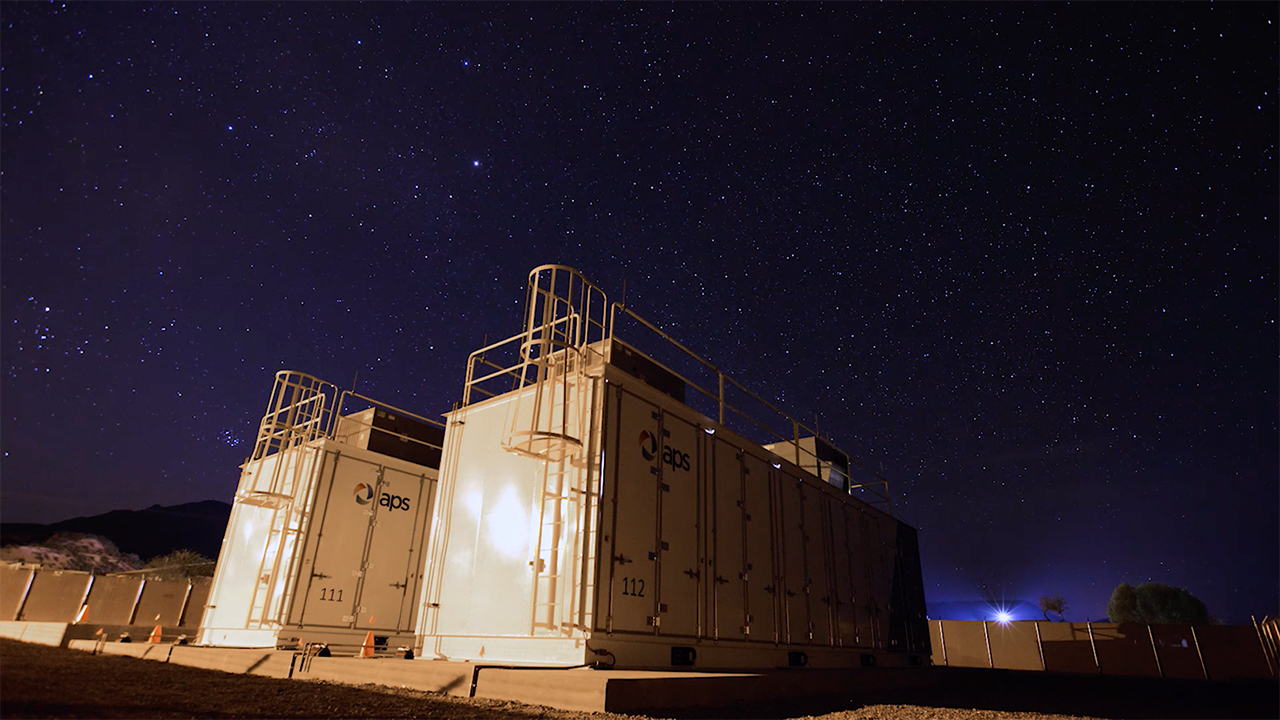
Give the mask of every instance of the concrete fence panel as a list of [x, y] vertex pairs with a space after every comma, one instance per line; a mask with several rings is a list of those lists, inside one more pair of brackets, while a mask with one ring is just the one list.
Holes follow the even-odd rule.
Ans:
[[943, 620], [941, 633], [944, 637], [946, 653], [946, 665], [953, 667], [990, 667], [990, 661], [982, 622], [951, 621]]
[[1092, 628], [1098, 655], [1098, 660], [1103, 673], [1110, 675], [1141, 676], [1159, 676], [1160, 672], [1147, 624], [1139, 624], [1093, 623]]
[[6, 565], [0, 567], [0, 621], [11, 621], [16, 620], [28, 590], [34, 571], [29, 568], [17, 568]]
[[1088, 625], [1084, 623], [1044, 622], [1039, 625], [1046, 669], [1051, 672], [1080, 673], [1097, 673], [1098, 669], [1090, 639]]
[[987, 628], [994, 667], [1000, 669], [1027, 670], [1043, 670], [1040, 651], [1040, 645], [1036, 637], [1036, 622], [1013, 622], [1002, 624], [991, 621]]
[[1198, 639], [1210, 679], [1221, 680], [1271, 677], [1270, 669], [1256, 630], [1251, 626], [1195, 626], [1195, 632]]
[[82, 622], [109, 625], [129, 625], [139, 597], [139, 592], [143, 581], [139, 577], [96, 577], [87, 600], [88, 607]]
[[146, 626], [151, 625], [179, 626], [188, 591], [189, 583], [185, 581], [173, 581], [151, 580], [145, 583], [133, 624]]
[[74, 571], [40, 570], [35, 573], [27, 599], [17, 619], [28, 622], [49, 622], [68, 623], [74, 621], [83, 603], [93, 578], [89, 573]]
[[1152, 625], [1151, 629], [1159, 656], [1160, 664], [1164, 677], [1180, 679], [1205, 679], [1205, 674], [1201, 664], [1200, 655], [1196, 646], [1196, 640], [1189, 626], [1179, 625]]

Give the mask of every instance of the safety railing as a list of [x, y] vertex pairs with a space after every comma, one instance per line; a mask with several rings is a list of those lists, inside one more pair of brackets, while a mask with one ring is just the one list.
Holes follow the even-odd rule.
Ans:
[[[686, 388], [695, 392], [697, 396], [685, 402], [696, 409], [705, 410], [723, 426], [757, 442], [776, 455], [849, 492], [891, 513], [887, 479], [878, 472], [848, 453], [841, 450], [817, 431], [750, 389], [649, 321], [619, 302], [613, 302], [610, 308], [609, 336], [612, 341], [634, 347], [634, 343], [623, 343], [618, 338], [620, 321], [629, 319], [667, 343], [692, 363], [692, 368], [704, 370], [708, 380], [701, 383], [661, 362], [655, 357], [649, 358], [685, 383]], [[820, 457], [819, 446], [831, 449], [828, 457]], [[842, 482], [832, 482], [832, 477], [839, 478]]]
[[[274, 454], [323, 438], [346, 441], [352, 434], [373, 429], [372, 419], [357, 418], [349, 405], [353, 399], [365, 404], [361, 409], [379, 409], [412, 419], [418, 422], [443, 428], [443, 423], [374, 399], [351, 390], [340, 390], [333, 384], [302, 372], [285, 370], [277, 373], [267, 410], [260, 422], [257, 438], [247, 464]], [[440, 451], [441, 446], [386, 427], [377, 427], [378, 432]]]
[[364, 409], [382, 410], [401, 417], [407, 417], [419, 423], [433, 426], [443, 430], [445, 426], [443, 422], [425, 417], [358, 393], [353, 390], [344, 390], [340, 395], [335, 410], [333, 424], [326, 437], [347, 443], [351, 436], [371, 431], [375, 429], [380, 433], [411, 443], [442, 452], [443, 446], [399, 431], [391, 427], [374, 425], [372, 413], [365, 417], [359, 412], [352, 412], [348, 403], [354, 399], [364, 404]]
[[603, 292], [571, 268], [560, 265], [542, 265], [530, 272], [526, 305], [525, 328], [522, 332], [476, 350], [468, 358], [461, 405], [465, 407], [484, 398], [493, 397], [546, 380], [553, 375], [562, 376], [602, 362], [608, 330], [606, 322], [607, 300]]
[[[583, 369], [601, 361], [618, 345], [634, 349], [683, 383], [691, 395], [684, 402], [724, 426], [760, 444], [778, 456], [870, 503], [892, 512], [887, 480], [881, 473], [829, 441], [816, 430], [757, 393], [619, 301], [608, 304], [607, 318], [598, 313], [605, 300], [603, 293], [571, 269], [548, 264], [531, 272], [525, 331], [475, 350], [468, 358], [461, 406], [466, 406], [537, 383], [553, 371], [563, 372], [571, 364]], [[634, 344], [621, 341], [619, 330], [631, 325], [654, 335], [691, 368], [674, 369], [655, 353], [639, 351]]]
[[330, 430], [337, 389], [333, 384], [304, 373], [286, 370], [276, 373], [272, 394], [265, 414], [260, 422], [258, 434], [249, 462], [260, 460], [271, 454], [304, 444], [327, 434]]

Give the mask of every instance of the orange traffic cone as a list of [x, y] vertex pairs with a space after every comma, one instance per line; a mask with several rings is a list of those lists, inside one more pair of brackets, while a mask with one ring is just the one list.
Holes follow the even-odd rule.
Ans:
[[367, 634], [361, 649], [359, 657], [364, 658], [370, 658], [374, 657], [374, 634], [370, 630]]
[[162, 636], [162, 629], [161, 625], [157, 625], [151, 633], [147, 642], [150, 643], [157, 644], [161, 642]]

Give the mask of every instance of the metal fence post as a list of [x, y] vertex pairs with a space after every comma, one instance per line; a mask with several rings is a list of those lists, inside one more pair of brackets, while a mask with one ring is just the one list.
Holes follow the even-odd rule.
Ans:
[[1095, 660], [1095, 664], [1100, 674], [1102, 672], [1098, 655], [1096, 644], [1091, 626], [1091, 622], [1087, 622], [1086, 624], [1093, 654]]
[[12, 618], [4, 618], [8, 620], [18, 621], [21, 617], [23, 612], [36, 576], [39, 570], [33, 568], [28, 578], [20, 599], [16, 609]]
[[942, 650], [942, 655], [944, 662], [944, 666], [949, 666], [949, 662], [947, 656], [946, 642], [943, 627], [943, 621], [938, 619], [940, 643]]
[[1147, 626], [1150, 639], [1159, 675], [1162, 679], [1164, 675], [1160, 660], [1159, 653], [1154, 638], [1153, 631], [1149, 623]]
[[1042, 664], [1042, 670], [1047, 672], [1047, 664], [1045, 658], [1041, 635], [1038, 624], [1038, 621], [1033, 621], [1035, 627], [1036, 633], [1037, 644]]
[[994, 665], [988, 629], [988, 621], [983, 620], [984, 637], [986, 641], [986, 648], [988, 653], [989, 665], [990, 668], [994, 668]]
[[1190, 629], [1197, 653], [1202, 669], [1202, 671], [1206, 680], [1210, 679], [1197, 636], [1194, 626], [1193, 624]]
[[1251, 615], [1251, 621], [1252, 621], [1266, 660], [1270, 674], [1276, 674], [1276, 670], [1272, 663], [1271, 649], [1263, 636], [1262, 631], [1257, 621], [1255, 616]]

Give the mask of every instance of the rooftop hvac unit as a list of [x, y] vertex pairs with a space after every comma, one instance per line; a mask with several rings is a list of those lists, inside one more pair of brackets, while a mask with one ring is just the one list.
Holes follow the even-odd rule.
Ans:
[[[621, 668], [748, 668], [861, 666], [869, 656], [880, 665], [911, 665], [930, 654], [915, 530], [890, 515], [883, 479], [617, 302], [609, 305], [603, 292], [569, 267], [548, 265], [531, 272], [524, 332], [474, 352], [469, 359], [462, 403], [447, 416], [436, 525], [432, 529], [418, 627], [418, 657], [517, 665], [601, 666]], [[682, 374], [615, 335], [624, 322], [657, 338], [656, 344], [703, 372]]]
[[[423, 562], [423, 550], [435, 495], [443, 428], [437, 423], [395, 409], [299, 372], [279, 372], [266, 415], [262, 420], [252, 456], [244, 464], [198, 637], [198, 644], [245, 647], [295, 647], [312, 641], [358, 648], [370, 631], [385, 645], [412, 645]], [[371, 407], [344, 415], [343, 408], [359, 402]]]

